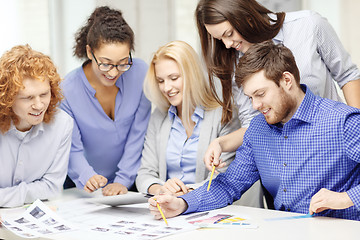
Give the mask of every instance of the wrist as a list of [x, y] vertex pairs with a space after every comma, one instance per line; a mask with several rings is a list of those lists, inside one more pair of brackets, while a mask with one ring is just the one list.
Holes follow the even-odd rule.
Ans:
[[148, 194], [154, 195], [158, 195], [162, 186], [162, 185], [155, 183], [153, 184], [149, 187], [147, 193], [148, 191]]
[[353, 206], [354, 204], [347, 192], [344, 192], [340, 194], [344, 195], [343, 196], [343, 206], [346, 206], [346, 208]]

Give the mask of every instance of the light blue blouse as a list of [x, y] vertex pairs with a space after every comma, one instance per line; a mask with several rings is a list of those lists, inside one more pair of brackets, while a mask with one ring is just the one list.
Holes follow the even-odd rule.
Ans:
[[171, 106], [168, 111], [168, 114], [171, 121], [173, 121], [169, 137], [166, 154], [167, 170], [168, 170], [167, 175], [168, 179], [176, 177], [186, 184], [195, 184], [195, 179], [196, 165], [199, 136], [201, 125], [204, 115], [204, 110], [200, 107], [196, 107], [195, 111], [191, 117], [191, 120], [195, 122], [195, 126], [192, 135], [188, 138], [184, 127], [180, 119], [177, 115], [177, 111], [175, 107]]
[[117, 79], [116, 84], [119, 90], [115, 100], [115, 116], [113, 120], [104, 112], [99, 102], [95, 96], [96, 90], [89, 84], [82, 67], [77, 68], [66, 76], [62, 86], [65, 98], [60, 107], [67, 112], [74, 120], [74, 129], [72, 139], [72, 145], [70, 155], [68, 175], [74, 182], [78, 188], [83, 188], [90, 177], [97, 174], [103, 175], [108, 179], [108, 183], [116, 182], [122, 184], [128, 188], [131, 187], [134, 182], [137, 171], [140, 164], [141, 152], [143, 148], [144, 138], [151, 110], [151, 104], [143, 94], [142, 87], [145, 75], [148, 67], [146, 63], [139, 59], [133, 59], [133, 64], [131, 68]]

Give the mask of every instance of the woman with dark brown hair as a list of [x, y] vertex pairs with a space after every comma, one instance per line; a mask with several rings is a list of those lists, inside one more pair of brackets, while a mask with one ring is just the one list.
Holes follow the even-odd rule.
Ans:
[[74, 118], [74, 128], [70, 155], [68, 175], [78, 188], [84, 189], [90, 193], [101, 187], [103, 195], [116, 195], [126, 193], [134, 184], [136, 173], [140, 165], [141, 152], [143, 147], [145, 133], [150, 115], [151, 105], [144, 95], [142, 88], [144, 79], [148, 66], [144, 61], [131, 57], [134, 49], [134, 33], [123, 17], [121, 11], [104, 7], [97, 7], [76, 35], [76, 44], [74, 48], [74, 55], [85, 60], [81, 67], [74, 70], [67, 75], [62, 86], [65, 98], [60, 107]]
[[[210, 145], [204, 157], [206, 166], [210, 169], [213, 165], [223, 167], [219, 159], [221, 152], [234, 151], [242, 144], [244, 134], [251, 120], [258, 112], [252, 111], [250, 99], [244, 95], [242, 89], [235, 84], [234, 74], [237, 61], [248, 49], [251, 45], [272, 39], [274, 43], [284, 45], [290, 49], [294, 55], [299, 68], [302, 82], [307, 85], [316, 95], [334, 100], [341, 101], [336, 88], [335, 81], [342, 90], [349, 106], [360, 107], [360, 72], [342, 45], [335, 32], [327, 20], [316, 13], [311, 11], [302, 11], [286, 13], [282, 12], [274, 13], [258, 3], [254, 0], [200, 0], [195, 13], [202, 49], [202, 53], [205, 60], [213, 92], [216, 93], [214, 81], [215, 77], [219, 78], [222, 86], [222, 100], [218, 96], [218, 101], [222, 103], [223, 107], [222, 121], [229, 121], [235, 104], [242, 125], [240, 129], [228, 135], [217, 138]], [[263, 105], [263, 114], [272, 110]]]

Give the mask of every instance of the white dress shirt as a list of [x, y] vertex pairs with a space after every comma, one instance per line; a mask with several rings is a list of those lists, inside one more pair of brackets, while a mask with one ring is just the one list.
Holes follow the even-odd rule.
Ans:
[[30, 203], [38, 199], [46, 199], [54, 196], [60, 192], [67, 173], [68, 163], [73, 125], [73, 119], [63, 111], [59, 109], [53, 120], [49, 124], [42, 123], [32, 127], [28, 132], [19, 132], [13, 124], [9, 131], [4, 134], [0, 134], [0, 207], [13, 207], [22, 205], [25, 203]]

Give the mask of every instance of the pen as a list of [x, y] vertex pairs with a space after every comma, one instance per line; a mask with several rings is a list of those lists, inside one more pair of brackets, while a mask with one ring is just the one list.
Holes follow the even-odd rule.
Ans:
[[168, 223], [166, 219], [164, 214], [163, 213], [159, 204], [156, 200], [157, 199], [153, 199], [156, 201], [157, 207], [163, 219], [167, 226], [168, 226]]
[[193, 219], [204, 216], [210, 213], [208, 212], [205, 212], [195, 215], [190, 216], [184, 219], [189, 220]]
[[207, 189], [207, 191], [209, 191], [213, 176], [215, 169], [215, 165], [213, 165], [213, 167], [210, 178], [209, 183]]

